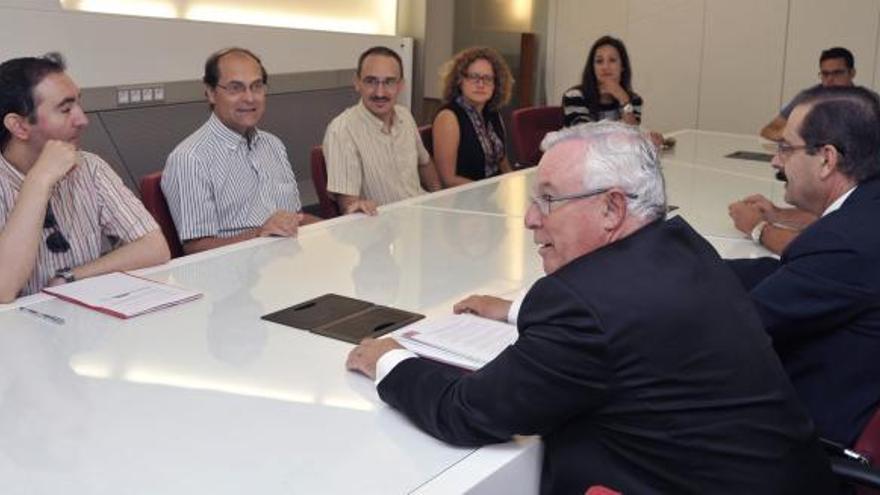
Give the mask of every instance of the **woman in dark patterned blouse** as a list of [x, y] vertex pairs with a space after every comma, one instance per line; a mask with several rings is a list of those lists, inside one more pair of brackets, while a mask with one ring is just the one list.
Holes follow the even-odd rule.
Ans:
[[444, 187], [449, 187], [512, 171], [505, 153], [506, 134], [499, 110], [510, 100], [513, 81], [509, 68], [497, 51], [487, 47], [475, 47], [466, 49], [456, 55], [443, 67], [443, 88], [444, 105], [434, 119], [432, 132], [433, 138], [433, 158]]

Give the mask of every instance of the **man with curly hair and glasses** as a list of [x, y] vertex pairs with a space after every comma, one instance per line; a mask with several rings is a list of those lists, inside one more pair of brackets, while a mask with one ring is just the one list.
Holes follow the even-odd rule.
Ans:
[[[171, 257], [167, 244], [156, 222], [106, 162], [95, 155], [78, 149], [80, 138], [89, 122], [82, 107], [79, 88], [66, 73], [62, 58], [56, 53], [41, 57], [27, 57], [8, 60], [0, 66], [0, 113], [4, 121], [0, 129], [0, 290], [0, 302], [10, 302], [18, 296], [32, 294], [45, 287], [114, 271], [135, 269], [165, 262]], [[105, 252], [109, 238], [112, 244], [110, 252]]]

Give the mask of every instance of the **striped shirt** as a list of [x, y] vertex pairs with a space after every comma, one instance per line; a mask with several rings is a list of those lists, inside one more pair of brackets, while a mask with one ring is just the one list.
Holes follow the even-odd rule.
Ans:
[[[566, 91], [563, 96], [562, 101], [564, 116], [564, 125], [568, 127], [579, 124], [589, 122], [596, 122], [604, 120], [619, 121], [622, 116], [621, 106], [615, 101], [610, 103], [599, 103], [596, 114], [593, 114], [588, 107], [580, 86], [575, 86]], [[631, 102], [637, 122], [641, 122], [643, 100], [638, 94], [631, 94]]]
[[347, 109], [330, 123], [324, 136], [323, 149], [327, 165], [327, 188], [330, 192], [370, 199], [381, 205], [419, 195], [425, 192], [421, 186], [418, 166], [430, 163], [430, 157], [422, 142], [412, 115], [404, 106], [395, 105], [393, 123], [389, 132], [383, 131], [383, 122], [360, 103]]
[[247, 230], [260, 227], [278, 209], [297, 213], [301, 208], [296, 180], [283, 143], [272, 134], [257, 129], [249, 144], [245, 137], [227, 127], [212, 113], [207, 122], [178, 145], [168, 157], [162, 178], [161, 185], [181, 241], [209, 237], [230, 237]]
[[[40, 291], [59, 269], [81, 266], [102, 256], [102, 246], [106, 246], [105, 237], [117, 238], [124, 243], [132, 242], [159, 228], [154, 219], [108, 164], [98, 156], [81, 150], [78, 154], [77, 166], [56, 184], [49, 200], [49, 205], [56, 220], [57, 229], [66, 239], [71, 246], [67, 252], [53, 253], [47, 248], [46, 240], [55, 229], [42, 229], [40, 242], [34, 271], [19, 295], [27, 295]], [[0, 155], [0, 230], [4, 227], [20, 192], [25, 177]]]

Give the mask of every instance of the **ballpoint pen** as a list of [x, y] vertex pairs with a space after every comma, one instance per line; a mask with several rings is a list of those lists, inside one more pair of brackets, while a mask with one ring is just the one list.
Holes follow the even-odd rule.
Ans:
[[60, 325], [65, 324], [65, 320], [61, 317], [41, 312], [25, 306], [19, 306], [18, 309], [25, 312], [35, 316], [49, 321], [56, 324]]

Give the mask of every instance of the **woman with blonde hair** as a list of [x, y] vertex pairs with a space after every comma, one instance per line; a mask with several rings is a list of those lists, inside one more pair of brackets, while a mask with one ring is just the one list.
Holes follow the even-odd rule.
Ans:
[[513, 80], [509, 68], [499, 53], [489, 47], [473, 47], [461, 51], [445, 64], [441, 72], [444, 104], [433, 121], [433, 157], [441, 180], [446, 188], [508, 172], [512, 170], [505, 153], [506, 134], [499, 110], [510, 101]]

